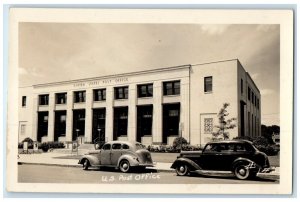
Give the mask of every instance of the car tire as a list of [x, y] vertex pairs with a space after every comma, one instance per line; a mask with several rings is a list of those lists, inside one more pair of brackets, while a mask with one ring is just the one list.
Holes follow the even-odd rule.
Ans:
[[119, 168], [121, 172], [125, 173], [129, 172], [130, 168], [130, 164], [128, 160], [122, 160], [119, 165]]
[[177, 168], [175, 169], [178, 176], [185, 176], [189, 174], [189, 169], [187, 165], [185, 164], [179, 164], [175, 167]]
[[83, 162], [82, 166], [83, 164], [83, 170], [88, 170], [89, 166], [90, 168], [90, 163], [88, 159], [84, 159]]
[[251, 173], [249, 167], [248, 169], [248, 165], [244, 164], [238, 164], [234, 169], [234, 174], [238, 179], [243, 180], [247, 179], [251, 177]]

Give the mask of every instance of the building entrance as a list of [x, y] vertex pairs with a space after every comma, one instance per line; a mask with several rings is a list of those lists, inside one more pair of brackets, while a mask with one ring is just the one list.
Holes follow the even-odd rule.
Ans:
[[105, 108], [100, 108], [102, 109], [93, 109], [93, 124], [92, 139], [93, 143], [101, 142], [101, 144], [105, 142], [105, 126], [106, 112]]
[[38, 122], [37, 141], [41, 142], [42, 141], [42, 137], [46, 137], [48, 134], [48, 112], [38, 112]]
[[177, 136], [179, 135], [179, 131], [180, 113], [180, 103], [175, 103], [177, 104], [164, 104], [163, 107], [163, 143], [166, 144], [167, 144], [168, 138], [170, 136]]
[[65, 138], [66, 132], [66, 112], [65, 110], [63, 111], [55, 111], [55, 116], [54, 137], [54, 141], [59, 141], [62, 139], [60, 138]]
[[142, 142], [142, 137], [147, 136], [151, 136], [152, 134], [152, 122], [153, 106], [151, 105], [147, 105], [145, 106], [137, 106], [137, 136], [136, 140], [139, 142]]
[[84, 136], [85, 130], [85, 109], [80, 109], [78, 110], [73, 110], [73, 134], [72, 139], [73, 141], [77, 140], [78, 137], [83, 136]]
[[113, 136], [113, 140], [118, 140], [119, 137], [124, 136], [122, 137], [127, 137], [128, 119], [128, 107], [118, 107], [114, 108], [114, 125]]

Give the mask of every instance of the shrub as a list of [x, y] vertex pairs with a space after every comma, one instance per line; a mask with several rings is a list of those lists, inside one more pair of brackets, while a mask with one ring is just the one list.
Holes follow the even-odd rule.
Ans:
[[176, 137], [178, 138], [175, 138], [173, 142], [173, 146], [175, 150], [180, 150], [181, 148], [182, 147], [183, 147], [188, 144], [187, 140], [185, 138], [181, 137]]
[[50, 149], [64, 148], [65, 147], [63, 143], [59, 142], [45, 142], [41, 144], [40, 147], [44, 152], [46, 152]]
[[278, 147], [274, 144], [270, 144], [269, 140], [266, 138], [262, 136], [255, 138], [253, 141], [254, 146], [261, 151], [267, 154], [268, 155], [272, 156], [273, 155], [277, 155], [279, 151], [279, 147]]
[[233, 140], [247, 140], [253, 142], [253, 138], [249, 136], [240, 136], [238, 137], [234, 137]]

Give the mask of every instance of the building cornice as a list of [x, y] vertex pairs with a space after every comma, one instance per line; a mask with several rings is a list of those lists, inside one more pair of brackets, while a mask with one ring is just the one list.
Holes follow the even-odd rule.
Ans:
[[125, 73], [110, 75], [95, 77], [86, 78], [82, 79], [76, 79], [67, 81], [53, 82], [41, 84], [36, 84], [32, 86], [35, 88], [50, 86], [60, 85], [67, 84], [71, 84], [81, 82], [86, 82], [95, 80], [110, 79], [121, 77], [133, 76], [138, 75], [153, 73], [156, 73], [177, 70], [186, 69], [191, 67], [191, 65], [179, 65], [181, 66], [176, 66], [161, 68], [153, 69], [149, 70], [137, 71], [133, 72]]

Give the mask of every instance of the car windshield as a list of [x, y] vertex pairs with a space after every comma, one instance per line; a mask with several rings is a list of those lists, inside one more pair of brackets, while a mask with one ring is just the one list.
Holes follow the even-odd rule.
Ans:
[[138, 143], [136, 145], [136, 150], [143, 149], [147, 148], [143, 145]]

